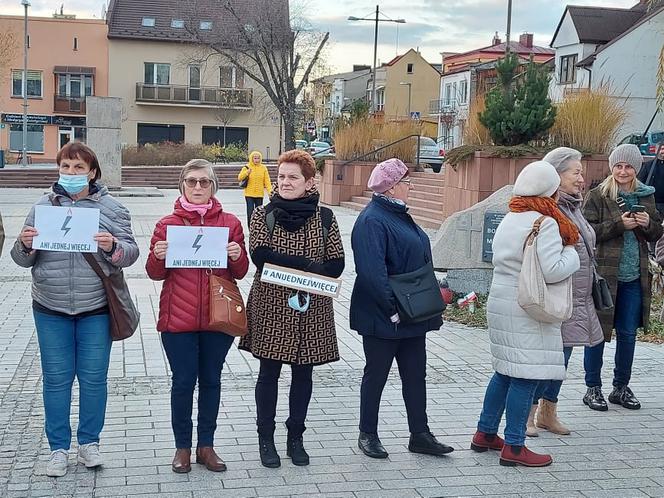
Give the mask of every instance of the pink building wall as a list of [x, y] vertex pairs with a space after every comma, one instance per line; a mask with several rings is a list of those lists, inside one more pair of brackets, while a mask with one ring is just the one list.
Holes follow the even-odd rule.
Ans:
[[[30, 17], [28, 24], [30, 43], [28, 54], [28, 71], [42, 71], [42, 98], [28, 98], [28, 114], [65, 118], [77, 118], [75, 128], [80, 128], [81, 118], [85, 118], [85, 112], [56, 111], [54, 107], [57, 81], [57, 75], [53, 73], [56, 66], [85, 67], [95, 67], [93, 90], [94, 96], [108, 96], [108, 50], [107, 27], [103, 20], [91, 19], [63, 19]], [[0, 77], [0, 112], [11, 114], [23, 114], [23, 99], [19, 97], [12, 97], [12, 70], [23, 70], [23, 40], [24, 32], [22, 16], [0, 16], [0, 32], [10, 31], [14, 33], [17, 41], [17, 49], [12, 59], [1, 67], [2, 73]], [[44, 127], [44, 153], [30, 153], [33, 162], [53, 162], [59, 147], [61, 126], [47, 123]], [[8, 150], [10, 123], [4, 123], [4, 128], [0, 129], [0, 148]], [[74, 38], [78, 40], [74, 49]]]

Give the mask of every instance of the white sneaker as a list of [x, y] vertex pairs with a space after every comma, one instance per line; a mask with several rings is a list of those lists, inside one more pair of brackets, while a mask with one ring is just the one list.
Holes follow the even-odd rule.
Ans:
[[79, 446], [78, 453], [78, 462], [84, 464], [88, 468], [92, 468], [97, 467], [102, 465], [102, 458], [99, 452], [99, 443], [87, 443]]
[[46, 475], [50, 477], [60, 477], [65, 476], [67, 472], [68, 457], [68, 453], [65, 449], [60, 449], [52, 452], [46, 467]]

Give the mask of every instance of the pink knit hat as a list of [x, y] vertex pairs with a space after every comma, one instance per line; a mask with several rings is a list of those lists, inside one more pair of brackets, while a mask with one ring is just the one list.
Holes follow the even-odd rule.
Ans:
[[376, 165], [372, 172], [368, 182], [368, 188], [375, 192], [383, 193], [395, 186], [408, 172], [407, 166], [400, 160], [396, 158], [390, 158]]

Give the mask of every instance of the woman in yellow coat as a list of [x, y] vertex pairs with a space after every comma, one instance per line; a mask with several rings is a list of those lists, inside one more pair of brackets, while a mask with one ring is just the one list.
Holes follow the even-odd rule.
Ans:
[[254, 208], [263, 205], [264, 190], [267, 190], [269, 196], [272, 190], [271, 181], [267, 167], [262, 162], [262, 154], [257, 151], [252, 151], [249, 155], [248, 163], [243, 167], [238, 176], [241, 185], [246, 179], [246, 184], [244, 187], [244, 194], [247, 207], [247, 224], [249, 224]]

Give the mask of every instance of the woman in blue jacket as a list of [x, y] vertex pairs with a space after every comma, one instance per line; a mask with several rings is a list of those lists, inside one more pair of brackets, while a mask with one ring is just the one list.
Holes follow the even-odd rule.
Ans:
[[351, 297], [350, 326], [362, 336], [366, 362], [361, 387], [360, 425], [359, 448], [370, 458], [384, 458], [388, 456], [377, 434], [378, 415], [381, 395], [394, 359], [396, 358], [402, 383], [410, 434], [409, 451], [442, 456], [453, 451], [452, 447], [439, 443], [429, 430], [426, 411], [426, 333], [431, 330], [438, 330], [442, 324], [442, 316], [416, 323], [402, 323], [388, 277], [417, 270], [431, 261], [431, 249], [428, 237], [407, 212], [407, 202], [411, 183], [408, 177], [408, 169], [401, 160], [394, 158], [378, 164], [372, 172], [367, 186], [374, 192], [372, 200], [359, 216], [354, 226], [351, 239], [357, 275]]

